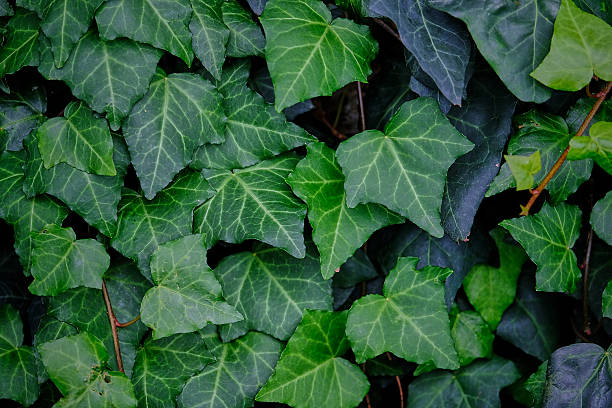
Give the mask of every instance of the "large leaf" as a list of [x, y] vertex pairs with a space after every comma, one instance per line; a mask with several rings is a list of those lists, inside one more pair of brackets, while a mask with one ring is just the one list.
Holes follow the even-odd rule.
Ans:
[[18, 8], [14, 15], [6, 25], [7, 32], [7, 36], [0, 49], [0, 77], [17, 71], [24, 66], [33, 65], [38, 59], [38, 45], [37, 41], [39, 34], [39, 25], [40, 21], [34, 12], [32, 12]]
[[561, 6], [554, 25], [554, 32], [549, 53], [538, 67], [533, 71], [532, 76], [539, 81], [551, 88], [570, 91], [577, 91], [586, 86], [594, 75], [604, 80], [612, 80], [612, 65], [608, 56], [608, 46], [612, 40], [612, 27], [599, 18], [581, 10], [570, 0], [562, 0]]
[[277, 362], [283, 345], [274, 338], [261, 333], [249, 332], [248, 334], [230, 343], [220, 343], [217, 339], [213, 339], [216, 347], [212, 351], [218, 361], [205, 367], [203, 371], [189, 380], [177, 400], [179, 408], [214, 408], [222, 406], [228, 408], [240, 408], [252, 406], [254, 397], [272, 373]]
[[458, 132], [441, 113], [436, 102], [430, 98], [419, 98], [403, 104], [386, 125], [384, 133], [376, 130], [369, 130], [354, 136], [339, 145], [337, 152], [338, 161], [346, 178], [345, 185], [347, 206], [352, 208], [361, 203], [380, 203], [406, 217], [435, 237], [443, 237], [443, 231], [440, 221], [440, 210], [447, 170], [456, 159], [473, 148], [473, 144]]
[[29, 346], [23, 346], [23, 325], [18, 311], [8, 304], [2, 304], [0, 308], [0, 379], [0, 398], [7, 398], [18, 402], [27, 407], [37, 400], [39, 392], [39, 387], [37, 375], [37, 364], [33, 349]]
[[192, 12], [189, 0], [134, 0], [130, 1], [114, 0], [109, 0], [96, 12], [96, 20], [102, 39], [112, 40], [119, 37], [126, 37], [139, 42], [147, 43], [158, 48], [164, 49], [180, 58], [189, 66], [193, 59], [193, 51], [191, 45], [191, 34], [187, 28]]
[[396, 267], [389, 272], [383, 288], [383, 295], [369, 295], [361, 298], [354, 302], [348, 315], [346, 332], [352, 346], [357, 362], [361, 363], [382, 353], [388, 351], [408, 361], [432, 364], [436, 367], [454, 369], [459, 367], [457, 354], [453, 346], [453, 341], [450, 334], [450, 323], [444, 299], [444, 281], [452, 272], [452, 270], [429, 266], [417, 271], [418, 258], [399, 258]]
[[547, 100], [551, 95], [550, 90], [540, 84], [529, 75], [543, 59], [547, 51], [553, 31], [553, 22], [559, 8], [560, 0], [527, 0], [519, 2], [493, 2], [485, 0], [428, 0], [429, 4], [462, 20], [467, 24], [469, 31], [479, 50], [507, 87], [521, 101], [541, 103]]
[[139, 44], [127, 39], [120, 39], [113, 41], [104, 41], [99, 39], [96, 33], [90, 31], [81, 38], [70, 55], [65, 65], [60, 69], [55, 68], [48, 48], [41, 51], [41, 63], [38, 70], [49, 79], [63, 80], [71, 89], [74, 95], [84, 101], [96, 112], [105, 113], [112, 129], [117, 130], [120, 126], [122, 119], [126, 117], [137, 100], [143, 96], [155, 71], [155, 67], [161, 55], [159, 51], [145, 45]]
[[360, 204], [353, 208], [349, 208], [346, 203], [346, 193], [344, 189], [344, 177], [334, 155], [334, 151], [321, 143], [313, 143], [308, 146], [308, 153], [305, 159], [299, 162], [294, 171], [288, 176], [287, 181], [297, 195], [308, 204], [308, 217], [313, 229], [313, 239], [317, 246], [321, 255], [321, 274], [326, 279], [331, 278], [336, 270], [361, 246], [365, 243], [372, 233], [388, 225], [402, 222], [403, 218], [389, 211], [383, 206], [376, 204]]
[[537, 214], [519, 218], [501, 221], [500, 225], [508, 230], [512, 235], [523, 247], [531, 259], [538, 267], [536, 274], [536, 290], [573, 293], [576, 288], [581, 275], [577, 263], [577, 257], [571, 249], [579, 236], [581, 221], [581, 210], [577, 207], [563, 203], [553, 207], [546, 203]]
[[591, 214], [590, 223], [594, 230], [600, 238], [610, 245], [612, 245], [612, 191], [607, 193], [605, 197], [599, 200], [594, 206]]
[[182, 73], [166, 75], [164, 71], [158, 68], [147, 93], [134, 107], [124, 126], [124, 132], [133, 164], [146, 198], [151, 199], [171, 181], [173, 177], [189, 163], [196, 148], [205, 143], [219, 143], [223, 141], [224, 117], [221, 105], [221, 97], [211, 83], [194, 74]]
[[215, 79], [220, 79], [222, 66], [225, 59], [226, 49], [226, 45], [229, 38], [229, 30], [223, 22], [222, 9], [223, 0], [190, 0], [193, 11], [192, 17], [189, 26], [192, 36], [192, 45], [194, 53], [204, 66], [208, 72], [210, 72]]
[[362, 400], [369, 387], [367, 379], [357, 366], [340, 357], [349, 349], [349, 344], [344, 334], [347, 316], [347, 312], [306, 311], [299, 325], [284, 350], [272, 376], [257, 395], [256, 401], [285, 403], [297, 408], [337, 407], [342, 408], [354, 407]]
[[603, 169], [610, 174], [612, 174], [612, 122], [601, 122], [593, 123], [590, 129], [589, 135], [572, 138], [570, 142], [570, 150], [568, 154], [568, 159], [573, 160], [581, 160], [587, 158], [591, 158]]
[[23, 149], [22, 142], [30, 133], [35, 128], [44, 121], [44, 113], [47, 108], [47, 100], [44, 88], [34, 85], [31, 89], [21, 92], [12, 91], [9, 95], [0, 92], [0, 127], [6, 131], [6, 150], [17, 151]]
[[229, 30], [229, 38], [227, 44], [227, 56], [234, 57], [245, 57], [253, 55], [263, 55], [265, 44], [265, 39], [260, 27], [253, 20], [251, 14], [246, 10], [242, 6], [237, 0], [225, 0], [222, 5], [222, 9], [223, 21]]
[[304, 259], [296, 259], [280, 249], [262, 246], [253, 252], [243, 252], [224, 258], [216, 268], [215, 273], [222, 285], [225, 298], [245, 317], [244, 321], [221, 328], [221, 335], [224, 341], [232, 340], [250, 330], [255, 330], [269, 334], [281, 340], [287, 340], [291, 335], [302, 318], [303, 312], [306, 308], [332, 310], [331, 281], [321, 278], [318, 259], [313, 253], [312, 246]]
[[141, 321], [153, 329], [153, 338], [157, 339], [177, 333], [187, 333], [203, 328], [207, 323], [222, 324], [235, 322], [243, 319], [242, 315], [232, 306], [225, 302], [222, 296], [222, 289], [213, 272], [206, 264], [206, 249], [204, 245], [204, 238], [200, 235], [189, 235], [161, 245], [151, 256], [151, 276], [156, 285], [145, 294], [141, 307]]
[[275, 108], [279, 111], [298, 102], [320, 95], [328, 95], [350, 82], [355, 81], [367, 82], [367, 77], [371, 72], [369, 64], [378, 51], [378, 45], [365, 26], [358, 25], [347, 19], [339, 18], [332, 21], [331, 13], [323, 2], [316, 0], [269, 0], [260, 19], [266, 34], [265, 58], [275, 87]]
[[194, 216], [194, 231], [205, 234], [208, 248], [219, 240], [234, 243], [239, 243], [247, 239], [255, 239], [283, 249], [293, 256], [301, 258], [305, 256], [305, 250], [303, 234], [303, 225], [306, 209], [292, 193], [284, 178], [293, 170], [299, 159], [295, 155], [289, 154], [261, 162], [254, 166], [232, 171], [222, 170], [203, 170], [203, 174], [216, 191], [213, 197], [196, 209]]

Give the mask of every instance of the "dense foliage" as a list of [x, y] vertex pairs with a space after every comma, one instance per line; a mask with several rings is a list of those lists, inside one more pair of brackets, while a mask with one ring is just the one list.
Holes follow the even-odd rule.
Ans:
[[255, 406], [314, 408], [387, 407], [611, 407], [612, 399], [612, 101], [612, 5], [611, 0], [325, 0], [0, 0], [0, 396], [2, 404], [67, 407], [237, 408]]

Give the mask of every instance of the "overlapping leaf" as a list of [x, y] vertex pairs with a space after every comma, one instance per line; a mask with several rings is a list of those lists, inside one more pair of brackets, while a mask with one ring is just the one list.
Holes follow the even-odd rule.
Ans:
[[570, 151], [568, 154], [568, 159], [573, 160], [581, 160], [587, 158], [591, 158], [603, 169], [610, 174], [612, 174], [612, 122], [605, 122], [601, 121], [593, 124], [590, 129], [590, 134], [586, 136], [575, 137], [570, 140]]
[[229, 38], [227, 44], [227, 56], [234, 57], [245, 57], [253, 55], [263, 55], [265, 44], [265, 39], [260, 27], [253, 20], [250, 13], [242, 7], [238, 1], [234, 0], [225, 0], [222, 5], [222, 9], [223, 21], [229, 30]]
[[208, 72], [217, 80], [221, 78], [221, 71], [226, 54], [226, 45], [229, 38], [229, 30], [223, 22], [222, 9], [223, 0], [190, 0], [193, 12], [189, 27], [192, 37], [192, 47], [195, 54], [202, 63]]
[[598, 236], [612, 246], [612, 192], [608, 192], [605, 197], [598, 201], [593, 208], [591, 214], [590, 223]]
[[542, 404], [542, 400], [548, 362], [549, 361], [544, 361], [532, 375], [514, 390], [513, 395], [516, 400], [527, 406], [535, 408], [541, 408]]
[[34, 85], [31, 89], [27, 89], [23, 92], [12, 90], [11, 94], [0, 93], [0, 126], [6, 133], [6, 144], [3, 148], [6, 146], [6, 150], [17, 151], [23, 148], [22, 142], [32, 130], [38, 127], [44, 120], [44, 113], [47, 109], [46, 100], [46, 95], [44, 88]]
[[35, 64], [38, 60], [38, 47], [39, 25], [40, 21], [34, 12], [18, 8], [14, 15], [6, 25], [7, 35], [5, 40], [0, 49], [0, 78], [7, 74], [13, 73], [25, 66]]
[[464, 366], [479, 358], [492, 358], [494, 334], [490, 331], [492, 330], [478, 313], [470, 310], [453, 313], [451, 310], [451, 334], [458, 357], [460, 366]]

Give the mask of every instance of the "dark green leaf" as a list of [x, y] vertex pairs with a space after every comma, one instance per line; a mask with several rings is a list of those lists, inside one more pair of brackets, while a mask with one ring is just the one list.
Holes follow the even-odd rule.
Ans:
[[35, 65], [38, 60], [38, 47], [39, 25], [40, 21], [37, 17], [35, 13], [22, 9], [18, 8], [13, 16], [6, 25], [7, 33], [6, 38], [0, 49], [0, 77], [16, 72], [24, 66], [31, 65]]
[[513, 390], [513, 395], [516, 400], [532, 408], [541, 408], [544, 388], [546, 377], [546, 373], [548, 365], [548, 361], [544, 361], [532, 375], [525, 381], [517, 387], [517, 389]]
[[192, 36], [192, 45], [194, 53], [204, 66], [212, 75], [217, 80], [221, 78], [221, 71], [226, 54], [226, 47], [229, 37], [229, 30], [223, 22], [222, 9], [223, 0], [190, 0], [193, 11], [192, 17], [189, 26]]
[[12, 8], [8, 2], [8, 0], [0, 0], [0, 16], [11, 16], [15, 13], [14, 12]]
[[612, 279], [606, 286], [602, 295], [602, 313], [604, 317], [612, 319]]
[[586, 136], [575, 137], [570, 140], [570, 150], [567, 157], [571, 160], [581, 160], [587, 158], [591, 158], [603, 169], [610, 174], [612, 174], [612, 122], [605, 122], [601, 121], [591, 125], [590, 134]]
[[263, 54], [265, 45], [265, 39], [260, 27], [253, 20], [250, 13], [242, 7], [238, 1], [234, 0], [224, 0], [222, 7], [223, 22], [229, 30], [229, 39], [227, 43], [227, 56], [234, 57], [245, 57], [253, 55], [258, 56]]
[[488, 325], [478, 313], [469, 310], [456, 313], [451, 313], [451, 334], [459, 360], [459, 364], [462, 366], [468, 365], [477, 358], [488, 358], [492, 357], [494, 335]]
[[13, 151], [22, 150], [22, 141], [36, 128], [43, 122], [44, 118], [43, 114], [46, 110], [46, 94], [43, 87], [34, 86], [31, 90], [21, 93], [16, 93], [14, 90], [10, 95], [0, 94], [0, 127], [7, 132], [6, 149]]
[[607, 0], [576, 0], [574, 3], [579, 7], [586, 12], [593, 14], [597, 16], [608, 23], [608, 24], [612, 24], [612, 8]]
[[[586, 97], [578, 100], [568, 111], [566, 115], [566, 122], [569, 127], [570, 133], [575, 134], [580, 127], [596, 101], [596, 99]], [[590, 127], [594, 124], [600, 121], [605, 121], [612, 122], [612, 101], [604, 101], [593, 117], [583, 134], [589, 136]]]
[[333, 278], [333, 286], [343, 288], [351, 288], [359, 283], [376, 278], [378, 274], [371, 260], [363, 249], [358, 249], [351, 258], [347, 260]]
[[598, 236], [612, 246], [612, 191], [607, 193], [605, 197], [599, 200], [595, 205], [592, 210], [590, 221], [591, 226]]

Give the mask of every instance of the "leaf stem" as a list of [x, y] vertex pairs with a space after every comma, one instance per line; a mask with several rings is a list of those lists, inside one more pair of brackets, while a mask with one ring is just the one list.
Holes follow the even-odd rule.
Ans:
[[401, 38], [397, 32], [396, 32], [383, 21], [382, 20], [378, 18], [374, 18], [374, 21], [378, 24], [386, 31], [394, 37], [399, 41], [401, 42], [402, 41]]
[[127, 327], [135, 323], [139, 320], [140, 320], [140, 314], [138, 314], [135, 318], [125, 323], [121, 323], [115, 318], [115, 325], [118, 327]]
[[108, 316], [111, 327], [112, 334], [116, 357], [119, 371], [123, 373], [125, 372], [124, 370], [118, 337], [116, 322], [116, 318], [113, 311], [108, 292], [104, 279], [102, 282], [102, 289], [106, 306]]
[[583, 302], [582, 306], [583, 310], [583, 332], [588, 336], [590, 336], [592, 332], [591, 331], [589, 317], [588, 292], [588, 288], [589, 268], [592, 245], [592, 238], [593, 230], [594, 229], [590, 228], [588, 233], [587, 240], [587, 246], [584, 263], [581, 265], [583, 270]]
[[363, 100], [362, 93], [361, 84], [358, 80], [357, 82], [357, 86], [359, 103], [360, 112], [361, 126], [361, 131], [365, 131], [366, 127], [364, 111]]
[[[561, 167], [565, 161], [569, 152], [570, 146], [568, 145], [541, 182], [532, 192], [532, 195], [526, 205], [521, 207], [521, 211], [520, 216], [527, 216], [532, 206], [554, 176]], [[593, 118], [611, 90], [612, 90], [612, 81], [606, 83], [606, 86], [602, 91], [598, 93], [598, 98], [589, 112], [578, 130], [573, 138], [582, 136]]]
[[[404, 397], [402, 388], [402, 384], [400, 379], [399, 376], [395, 376], [398, 387], [400, 398], [400, 408], [404, 408]], [[392, 358], [389, 352], [386, 352], [386, 357], [387, 355], [388, 360], [392, 361]]]

